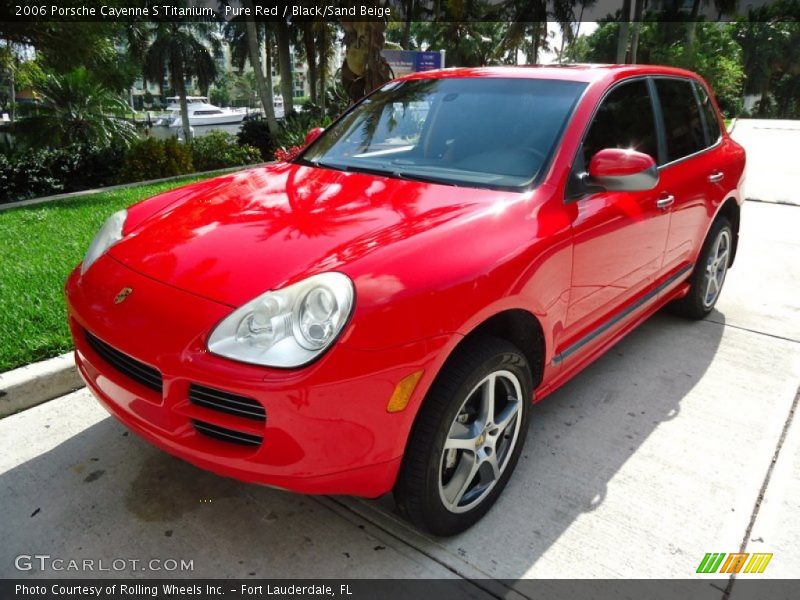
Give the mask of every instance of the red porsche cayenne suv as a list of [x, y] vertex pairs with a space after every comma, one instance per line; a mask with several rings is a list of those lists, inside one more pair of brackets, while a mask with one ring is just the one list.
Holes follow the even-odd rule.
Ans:
[[110, 216], [65, 285], [77, 364], [90, 389], [113, 415], [151, 443], [198, 466], [226, 476], [300, 492], [376, 497], [393, 489], [399, 510], [416, 525], [441, 536], [460, 532], [485, 515], [510, 478], [525, 441], [531, 402], [542, 400], [666, 303], [690, 318], [702, 318], [713, 309], [737, 247], [745, 154], [726, 132], [708, 86], [696, 74], [663, 66], [590, 66], [454, 69], [416, 74], [390, 82], [348, 110], [325, 131], [314, 130], [297, 159], [226, 175], [164, 193]]

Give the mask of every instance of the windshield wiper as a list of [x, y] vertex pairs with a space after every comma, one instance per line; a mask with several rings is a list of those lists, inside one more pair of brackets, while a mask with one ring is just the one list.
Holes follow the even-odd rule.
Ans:
[[404, 178], [404, 176], [401, 172], [389, 169], [382, 169], [377, 167], [343, 164], [328, 163], [323, 161], [317, 160], [319, 161], [310, 161], [314, 166], [349, 172], [356, 172], [384, 176], [390, 176], [398, 178]]
[[457, 187], [458, 183], [447, 178], [394, 169], [384, 169], [375, 167], [345, 164], [328, 163], [324, 161], [319, 160], [315, 161], [308, 161], [308, 163], [316, 167], [326, 168], [348, 172], [355, 172], [375, 175], [392, 177], [403, 180], [427, 182]]

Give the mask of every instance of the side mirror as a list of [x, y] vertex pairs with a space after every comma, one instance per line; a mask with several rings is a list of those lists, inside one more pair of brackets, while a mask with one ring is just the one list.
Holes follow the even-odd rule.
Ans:
[[616, 149], [607, 148], [599, 151], [591, 158], [589, 166], [589, 182], [601, 186], [608, 191], [646, 191], [654, 188], [659, 183], [659, 176], [655, 161], [651, 156], [634, 150]]
[[306, 134], [305, 141], [305, 145], [308, 146], [315, 140], [324, 132], [324, 128], [318, 127], [312, 129]]

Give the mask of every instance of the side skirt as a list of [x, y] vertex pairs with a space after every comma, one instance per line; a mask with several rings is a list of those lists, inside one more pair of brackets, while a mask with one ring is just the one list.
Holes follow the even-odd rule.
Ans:
[[[570, 356], [620, 323], [625, 322], [621, 328], [587, 355], [576, 360], [574, 364], [567, 362], [562, 370], [552, 382], [543, 385], [533, 393], [536, 403], [557, 389], [612, 347], [626, 335], [672, 300], [684, 295], [688, 289], [688, 284], [684, 281], [690, 274], [695, 265], [691, 264], [682, 268], [652, 290], [628, 306], [623, 310], [563, 350], [553, 358], [553, 364], [559, 364], [570, 358]], [[650, 301], [652, 304], [643, 309]]]

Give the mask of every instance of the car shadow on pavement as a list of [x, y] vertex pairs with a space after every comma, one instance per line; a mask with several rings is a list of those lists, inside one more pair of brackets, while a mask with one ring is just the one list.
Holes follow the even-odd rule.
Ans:
[[[390, 497], [369, 501], [346, 499], [366, 520], [331, 509], [324, 501], [241, 483], [208, 473], [157, 450], [129, 433], [112, 418], [105, 418], [35, 458], [0, 475], [0, 505], [5, 513], [0, 526], [0, 577], [50, 576], [323, 577], [440, 577], [453, 574], [436, 562], [417, 559], [404, 543], [418, 534], [396, 535], [404, 527], [394, 515]], [[635, 459], [652, 432], [680, 414], [682, 400], [700, 380], [718, 350], [725, 316], [715, 311], [714, 322], [689, 322], [664, 313], [654, 316], [577, 377], [533, 409], [527, 443], [514, 476], [493, 510], [467, 533], [448, 539], [417, 538], [473, 566], [486, 577], [514, 580], [525, 576], [547, 551], [586, 514], [604, 505], [609, 483], [627, 462]], [[155, 573], [134, 568], [99, 573], [18, 571], [13, 567], [16, 555], [42, 553], [65, 558], [193, 559], [193, 570]], [[565, 576], [567, 566], [556, 557], [544, 576]], [[630, 503], [646, 501], [632, 496]]]
[[[390, 497], [374, 501], [344, 500], [359, 513], [389, 522], [402, 538], [409, 536], [433, 555], [447, 553], [443, 561], [456, 566], [463, 562], [470, 564], [466, 571], [493, 578], [513, 580], [527, 576], [562, 578], [582, 564], [598, 561], [594, 536], [615, 537], [619, 531], [638, 527], [625, 512], [588, 520], [581, 518], [604, 505], [610, 483], [626, 463], [637, 459], [657, 464], [665, 451], [644, 449], [652, 432], [680, 416], [682, 401], [702, 378], [718, 350], [723, 332], [724, 314], [714, 310], [711, 321], [693, 322], [662, 312], [649, 319], [563, 387], [533, 407], [525, 448], [514, 474], [495, 506], [480, 522], [461, 535], [446, 539], [422, 537], [405, 525], [396, 514]], [[632, 487], [638, 493], [615, 503], [614, 511], [622, 504], [632, 507], [631, 512], [658, 520], [660, 506], [640, 507], [654, 499], [649, 481], [643, 480]], [[566, 555], [561, 548], [531, 574], [533, 567], [563, 535], [574, 527], [575, 543], [561, 544], [571, 550]], [[608, 557], [609, 564], [620, 558]], [[630, 537], [646, 535], [645, 530]]]

